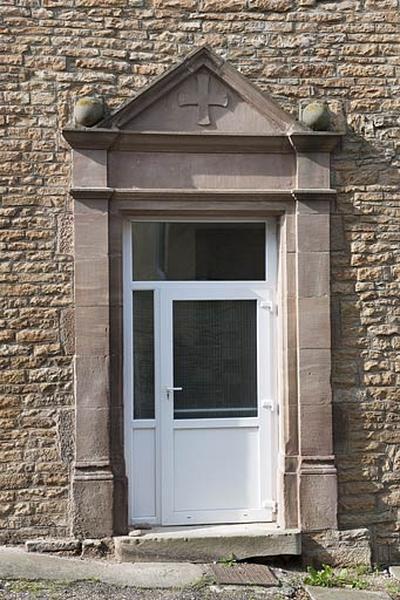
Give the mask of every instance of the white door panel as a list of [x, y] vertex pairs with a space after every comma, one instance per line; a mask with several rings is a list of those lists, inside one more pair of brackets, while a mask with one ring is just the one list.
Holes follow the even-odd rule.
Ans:
[[179, 429], [174, 431], [174, 511], [227, 510], [258, 508], [261, 503], [259, 479], [260, 465], [259, 458], [258, 428], [243, 428], [219, 429]]
[[146, 521], [155, 519], [157, 514], [156, 507], [156, 474], [155, 470], [156, 462], [156, 433], [155, 428], [146, 428], [142, 429], [135, 429], [132, 434], [133, 440], [132, 457], [133, 461], [132, 468], [132, 475], [134, 484], [133, 489], [133, 493], [134, 519], [138, 521]]

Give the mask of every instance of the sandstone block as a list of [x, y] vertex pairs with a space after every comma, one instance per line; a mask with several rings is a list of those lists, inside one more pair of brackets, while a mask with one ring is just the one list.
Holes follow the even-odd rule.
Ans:
[[202, 0], [201, 10], [206, 11], [212, 12], [233, 11], [239, 11], [244, 9], [245, 5], [245, 0], [227, 0], [222, 4], [217, 0]]
[[303, 556], [306, 563], [311, 562], [316, 565], [327, 564], [334, 566], [338, 566], [371, 565], [372, 556], [371, 551], [371, 538], [368, 529], [349, 529], [344, 531], [334, 530], [329, 530], [317, 533], [309, 534], [303, 534]]

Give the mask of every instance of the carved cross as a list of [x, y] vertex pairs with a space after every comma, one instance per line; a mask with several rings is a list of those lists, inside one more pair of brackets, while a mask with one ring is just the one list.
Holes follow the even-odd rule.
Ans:
[[228, 96], [225, 92], [217, 94], [211, 97], [209, 89], [210, 87], [210, 75], [206, 72], [199, 72], [197, 75], [197, 95], [192, 98], [189, 94], [181, 93], [178, 94], [178, 102], [179, 106], [198, 106], [198, 124], [204, 126], [211, 124], [209, 109], [210, 106], [217, 106], [226, 107], [228, 104]]

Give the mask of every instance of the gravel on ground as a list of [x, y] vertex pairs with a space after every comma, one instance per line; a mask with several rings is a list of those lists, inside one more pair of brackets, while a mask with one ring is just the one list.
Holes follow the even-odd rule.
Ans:
[[[25, 579], [0, 579], [0, 600], [137, 600], [310, 600], [304, 586], [306, 573], [300, 566], [285, 564], [284, 569], [275, 564], [272, 569], [280, 583], [280, 587], [266, 588], [251, 586], [217, 586], [213, 582], [210, 574], [206, 574], [194, 584], [178, 589], [142, 589], [105, 583], [95, 578], [79, 581], [69, 581]], [[400, 582], [386, 571], [356, 568], [344, 570], [336, 569], [336, 573], [351, 580], [353, 584], [347, 588], [386, 592], [394, 600], [400, 600]], [[341, 589], [346, 592], [346, 586]]]
[[228, 586], [220, 587], [211, 584], [206, 580], [197, 585], [179, 590], [147, 590], [114, 586], [94, 581], [86, 581], [69, 583], [56, 581], [0, 580], [0, 600], [122, 600], [239, 600], [305, 600], [308, 596], [301, 592], [297, 593], [295, 589], [287, 586], [272, 589], [256, 587]]

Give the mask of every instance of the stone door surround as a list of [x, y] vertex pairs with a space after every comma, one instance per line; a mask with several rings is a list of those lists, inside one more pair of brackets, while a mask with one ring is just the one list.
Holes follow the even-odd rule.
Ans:
[[127, 491], [123, 446], [123, 410], [122, 231], [127, 218], [245, 218], [275, 216], [279, 224], [279, 383], [280, 429], [278, 524], [284, 528], [297, 528], [307, 532], [336, 528], [337, 489], [332, 440], [330, 306], [330, 252], [329, 245], [330, 205], [336, 194], [330, 187], [330, 154], [341, 136], [334, 133], [318, 133], [307, 130], [208, 48], [200, 48], [111, 115], [90, 129], [69, 127], [62, 133], [73, 149], [73, 179], [71, 193], [74, 199], [75, 240], [75, 345], [76, 453], [72, 485], [74, 536], [103, 537], [127, 532]]

